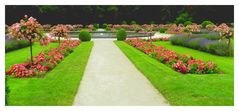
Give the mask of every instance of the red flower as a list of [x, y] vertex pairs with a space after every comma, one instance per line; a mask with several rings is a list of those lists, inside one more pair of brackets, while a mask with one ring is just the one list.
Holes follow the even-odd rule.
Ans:
[[72, 52], [73, 48], [74, 48], [80, 44], [80, 41], [76, 40], [72, 41], [64, 41], [61, 45], [60, 47], [51, 49], [50, 50], [43, 53], [42, 52], [38, 54], [38, 55], [34, 57], [34, 63], [32, 64], [29, 62], [24, 63], [20, 64], [16, 64], [10, 67], [10, 69], [5, 73], [8, 75], [10, 75], [14, 77], [18, 77], [23, 78], [32, 76], [36, 76], [37, 74], [41, 74], [50, 70], [54, 67], [61, 61], [63, 60], [65, 54], [68, 53]]
[[175, 52], [176, 51], [168, 50], [161, 46], [157, 46], [145, 40], [141, 39], [127, 39], [125, 42], [134, 47], [144, 52], [146, 54], [151, 56], [149, 57], [152, 57], [160, 61], [160, 62], [168, 64], [172, 66], [172, 68], [179, 72], [184, 73], [197, 73], [201, 74], [210, 73], [217, 73], [219, 72], [216, 64], [215, 64], [211, 62], [205, 62], [201, 60], [196, 60], [186, 55], [181, 55]]

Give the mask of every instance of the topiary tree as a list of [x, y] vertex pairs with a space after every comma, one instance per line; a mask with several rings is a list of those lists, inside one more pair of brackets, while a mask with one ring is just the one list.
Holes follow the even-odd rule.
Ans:
[[90, 41], [91, 40], [91, 36], [90, 32], [86, 29], [82, 29], [79, 34], [79, 39], [82, 41]]
[[60, 39], [61, 37], [67, 39], [69, 38], [69, 31], [67, 27], [68, 26], [66, 26], [62, 24], [59, 24], [53, 27], [52, 28], [50, 34], [51, 35], [55, 37], [58, 37], [59, 47], [60, 45]]
[[201, 23], [202, 27], [202, 28], [206, 28], [207, 25], [214, 25], [214, 23], [208, 20], [206, 20]]
[[37, 19], [33, 18], [34, 17], [29, 17], [29, 19], [27, 15], [25, 15], [23, 19], [21, 19], [19, 23], [16, 23], [9, 27], [8, 30], [8, 36], [11, 38], [16, 38], [18, 40], [27, 39], [29, 41], [30, 51], [30, 56], [31, 64], [35, 63], [34, 62], [33, 60], [32, 47], [33, 40], [38, 39], [42, 40], [41, 41], [41, 45], [48, 45], [49, 43], [49, 41], [44, 41], [50, 39], [46, 36], [44, 36], [43, 28], [41, 24], [38, 23]]
[[124, 30], [126, 29], [121, 28], [123, 29], [119, 29], [117, 32], [116, 37], [117, 35], [117, 40], [120, 41], [124, 41], [126, 39], [127, 35], [126, 31]]

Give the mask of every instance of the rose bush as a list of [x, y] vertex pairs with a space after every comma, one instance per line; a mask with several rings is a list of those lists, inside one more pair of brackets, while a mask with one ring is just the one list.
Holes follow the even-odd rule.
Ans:
[[163, 63], [171, 67], [175, 70], [181, 73], [203, 74], [221, 73], [218, 68], [216, 64], [212, 62], [206, 62], [201, 60], [197, 60], [189, 56], [179, 54], [174, 51], [166, 49], [166, 48], [161, 46], [157, 46], [145, 40], [141, 39], [127, 39], [125, 42], [130, 45], [136, 48], [153, 58], [154, 58], [162, 63]]
[[67, 39], [70, 37], [69, 32], [69, 27], [68, 29], [67, 25], [59, 24], [57, 25], [52, 27], [51, 30], [50, 35], [54, 37], [58, 37], [59, 47], [60, 45], [60, 39], [61, 37]]
[[8, 28], [8, 34], [9, 38], [14, 38], [18, 40], [24, 40], [24, 39], [29, 41], [30, 48], [31, 62], [32, 63], [33, 63], [32, 48], [32, 43], [37, 39], [41, 40], [41, 44], [42, 43], [45, 45], [47, 45], [48, 41], [44, 41], [44, 40], [48, 40], [48, 37], [44, 35], [44, 32], [43, 27], [36, 19], [32, 17], [28, 17], [26, 14], [23, 19], [22, 18], [18, 24], [18, 22], [14, 24], [9, 27]]

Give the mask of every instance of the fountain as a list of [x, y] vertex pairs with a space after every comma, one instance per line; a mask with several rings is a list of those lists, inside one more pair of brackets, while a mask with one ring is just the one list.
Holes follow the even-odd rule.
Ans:
[[[100, 29], [95, 30], [97, 31], [92, 31], [90, 32], [93, 39], [94, 38], [116, 38], [116, 34], [115, 32], [107, 31], [104, 29], [100, 28]], [[127, 32], [127, 37], [129, 38], [142, 37], [146, 37], [144, 34], [135, 32]], [[78, 36], [79, 32], [75, 31], [76, 32], [71, 32], [71, 38], [78, 38]]]

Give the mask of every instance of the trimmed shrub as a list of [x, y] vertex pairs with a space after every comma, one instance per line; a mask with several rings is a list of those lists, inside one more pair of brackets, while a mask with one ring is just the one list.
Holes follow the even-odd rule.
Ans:
[[184, 26], [191, 25], [193, 23], [190, 21], [185, 21], [184, 24]]
[[117, 35], [117, 40], [122, 41], [126, 39], [127, 35], [126, 31], [124, 30], [126, 29], [119, 29], [117, 32], [116, 37]]
[[206, 28], [206, 26], [210, 24], [211, 25], [215, 24], [214, 23], [208, 20], [205, 21], [204, 21], [201, 23], [202, 27], [202, 28]]
[[79, 35], [79, 39], [82, 41], [90, 41], [91, 39], [91, 35], [87, 29], [84, 29], [80, 31]]
[[169, 29], [165, 28], [159, 28], [159, 32], [162, 33], [164, 33]]

